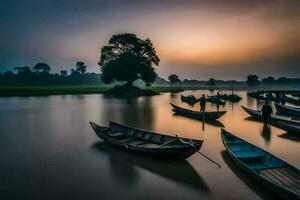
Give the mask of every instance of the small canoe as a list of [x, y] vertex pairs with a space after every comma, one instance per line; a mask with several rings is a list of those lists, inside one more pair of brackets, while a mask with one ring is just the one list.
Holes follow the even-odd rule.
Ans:
[[300, 98], [298, 97], [293, 97], [285, 96], [285, 98], [286, 102], [296, 105], [300, 105]]
[[300, 108], [298, 107], [287, 106], [278, 104], [275, 104], [275, 106], [277, 110], [277, 112], [281, 113], [281, 114], [293, 116], [300, 117]]
[[[171, 103], [170, 104], [173, 108], [172, 110], [177, 114], [179, 114], [188, 117], [201, 120], [203, 119], [203, 112], [196, 111], [180, 107]], [[204, 115], [204, 119], [207, 120], [215, 120], [219, 118], [225, 114], [227, 112], [225, 111], [220, 111], [216, 112], [205, 112]]]
[[90, 123], [95, 132], [98, 137], [111, 144], [121, 148], [132, 152], [144, 154], [144, 155], [162, 158], [169, 159], [185, 159], [200, 150], [203, 142], [202, 140], [186, 139], [175, 136], [164, 135], [144, 130], [133, 128], [110, 121], [108, 127], [100, 126], [95, 123], [91, 122]]
[[[294, 120], [290, 117], [285, 116], [275, 115], [273, 114], [271, 117], [271, 124], [276, 125], [274, 126], [278, 125], [278, 122], [282, 122], [294, 125], [300, 125], [300, 121], [298, 120]], [[263, 119], [262, 114], [262, 112], [257, 110], [252, 109], [242, 106], [242, 107], [245, 111], [246, 112], [254, 118], [262, 120]]]
[[221, 105], [225, 105], [225, 101], [224, 101], [218, 97], [216, 96], [211, 96], [207, 98], [206, 101], [214, 104]]
[[265, 186], [284, 198], [289, 199], [300, 199], [300, 171], [286, 162], [256, 146], [245, 141], [241, 139], [222, 129], [221, 134], [222, 140], [225, 147], [229, 155], [235, 163], [251, 177], [258, 181], [263, 186]]
[[300, 97], [300, 92], [295, 92], [291, 94], [291, 96], [296, 97]]
[[293, 133], [300, 134], [300, 125], [294, 125], [282, 122], [278, 122], [279, 127], [284, 130], [288, 132], [289, 133]]
[[199, 102], [199, 98], [198, 100], [195, 96], [191, 95], [187, 96], [181, 95], [181, 101], [189, 104], [192, 105], [198, 102]]
[[224, 100], [224, 101], [228, 100], [232, 102], [239, 102], [242, 98], [240, 96], [233, 94], [228, 95], [226, 94], [222, 94], [224, 95], [220, 95], [220, 99]]

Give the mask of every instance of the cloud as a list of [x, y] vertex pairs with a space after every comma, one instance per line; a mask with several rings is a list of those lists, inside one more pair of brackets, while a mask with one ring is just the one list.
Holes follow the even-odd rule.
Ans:
[[[294, 67], [299, 65], [300, 1], [292, 0], [267, 0], [263, 1], [257, 0], [250, 1], [246, 0], [203, 1], [189, 0], [185, 1], [177, 0], [152, 1], [142, 0], [118, 0], [106, 1], [92, 0], [78, 1], [66, 0], [62, 1], [56, 0], [14, 0], [10, 1], [0, 0], [0, 30], [1, 34], [0, 43], [0, 66], [30, 65], [40, 61], [48, 62], [58, 71], [61, 66], [67, 67], [71, 66], [78, 60], [85, 60], [93, 71], [98, 70], [99, 48], [106, 43], [112, 34], [124, 32], [133, 32], [144, 38], [149, 37], [157, 48], [162, 63], [158, 71], [165, 75], [170, 71], [191, 76], [200, 76], [204, 73], [213, 77], [225, 73], [227, 78], [233, 77], [242, 76], [251, 69], [262, 74], [268, 73], [279, 75], [298, 74], [298, 69]], [[187, 68], [194, 73], [185, 72]]]

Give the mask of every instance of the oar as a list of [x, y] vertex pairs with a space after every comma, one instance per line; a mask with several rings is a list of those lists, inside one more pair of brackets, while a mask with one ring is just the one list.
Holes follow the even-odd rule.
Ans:
[[216, 165], [220, 168], [221, 168], [221, 165], [217, 163], [207, 156], [199, 151], [197, 151], [198, 153], [210, 161]]
[[[197, 150], [197, 149], [192, 143], [192, 141], [190, 142], [183, 141], [181, 138], [178, 138], [179, 140], [180, 141], [185, 144], [187, 144], [191, 146], [201, 155], [216, 165], [220, 168], [221, 168], [221, 165], [214, 161], [210, 158], [204, 154]], [[177, 137], [177, 135], [175, 136]]]

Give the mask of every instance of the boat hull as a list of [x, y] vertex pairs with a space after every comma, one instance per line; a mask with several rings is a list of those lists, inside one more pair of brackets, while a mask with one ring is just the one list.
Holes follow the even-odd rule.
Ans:
[[215, 120], [223, 116], [226, 112], [227, 111], [211, 112], [205, 112], [203, 117], [203, 112], [200, 112], [187, 109], [177, 106], [173, 104], [170, 105], [174, 108], [171, 110], [177, 114], [192, 118], [200, 120], [206, 119], [204, 120]]
[[[264, 177], [259, 170], [254, 170], [239, 158], [237, 156], [229, 147], [227, 142], [225, 138], [229, 135], [233, 137], [236, 137], [231, 134], [223, 129], [221, 131], [221, 135], [222, 141], [230, 158], [232, 159], [234, 163], [251, 177], [263, 186], [267, 187], [275, 193], [286, 199], [300, 199], [300, 194], [285, 187], [283, 187], [279, 184], [271, 180]], [[285, 163], [279, 168], [285, 168], [298, 174], [297, 177], [299, 177], [299, 170], [288, 164], [276, 157], [270, 154], [271, 155], [274, 159], [278, 159], [279, 161]], [[253, 145], [253, 146], [261, 151], [265, 152], [267, 154], [269, 154], [269, 153]], [[243, 141], [248, 144], [250, 144], [239, 138], [238, 139], [242, 141]]]
[[[194, 144], [196, 144], [194, 147], [190, 146], [188, 146], [180, 148], [145, 148], [139, 146], [133, 145], [129, 145], [131, 144], [121, 142], [118, 140], [109, 136], [103, 132], [99, 131], [98, 127], [104, 128], [92, 122], [90, 123], [97, 136], [104, 140], [104, 141], [127, 151], [142, 154], [148, 156], [159, 158], [170, 159], [185, 159], [187, 158], [196, 152], [200, 150], [203, 141], [199, 141], [193, 140]], [[140, 131], [144, 131], [142, 130], [136, 129], [136, 130]], [[159, 134], [154, 133], [158, 136]], [[124, 125], [119, 125], [122, 126]], [[175, 138], [177, 137], [172, 137]]]
[[200, 101], [194, 97], [195, 96], [191, 97], [181, 95], [181, 101], [186, 103], [190, 105], [193, 105], [197, 103], [198, 102]]
[[[289, 117], [285, 117], [276, 115], [272, 115], [270, 123], [273, 125], [278, 126], [279, 126], [278, 122], [282, 122], [294, 125], [300, 126], [300, 121], [296, 120], [293, 120], [293, 119]], [[260, 111], [255, 110], [242, 106], [242, 107], [245, 111], [246, 112], [254, 118], [261, 120], [263, 119], [262, 115]]]
[[275, 105], [277, 112], [278, 112], [285, 115], [300, 117], [300, 108], [298, 108], [287, 106], [282, 105], [278, 104], [275, 104]]
[[288, 132], [289, 133], [293, 133], [299, 135], [300, 135], [300, 126], [297, 126], [281, 122], [278, 123], [278, 124], [280, 128]]

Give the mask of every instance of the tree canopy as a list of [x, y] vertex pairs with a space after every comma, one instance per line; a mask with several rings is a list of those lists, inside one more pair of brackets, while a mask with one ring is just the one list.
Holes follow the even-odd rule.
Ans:
[[38, 73], [47, 73], [47, 74], [49, 73], [51, 69], [49, 65], [45, 63], [38, 63], [33, 67], [33, 71], [34, 71]]
[[170, 75], [169, 75], [168, 79], [171, 83], [171, 87], [172, 86], [177, 82], [180, 82], [181, 81], [178, 76], [177, 74], [172, 74]]
[[258, 85], [259, 83], [258, 76], [256, 75], [248, 75], [247, 78], [247, 84], [250, 85]]
[[126, 33], [122, 33], [124, 34], [113, 35], [109, 41], [108, 45], [102, 47], [100, 60], [98, 64], [101, 68], [102, 74], [102, 79], [104, 83], [109, 83], [113, 81], [127, 81], [127, 85], [132, 85], [133, 81], [140, 79], [146, 82], [147, 86], [148, 85], [154, 82], [157, 75], [153, 66], [155, 65], [158, 66], [160, 61], [153, 46], [152, 42], [148, 39], [143, 40], [139, 38], [134, 34]]
[[81, 74], [82, 74], [86, 73], [86, 69], [87, 67], [84, 62], [80, 62], [82, 61], [76, 63], [76, 71], [80, 73]]
[[211, 86], [217, 85], [216, 84], [216, 80], [214, 78], [210, 78], [207, 84]]

